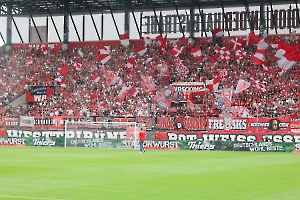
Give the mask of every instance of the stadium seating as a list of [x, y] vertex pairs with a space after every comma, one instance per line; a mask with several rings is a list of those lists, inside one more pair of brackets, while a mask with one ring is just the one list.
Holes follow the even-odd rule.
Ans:
[[[229, 45], [233, 37], [209, 38], [196, 38], [193, 44], [189, 44], [187, 39], [169, 39], [163, 51], [162, 46], [163, 40], [157, 41], [153, 39], [146, 46], [143, 40], [132, 42], [129, 47], [114, 44], [104, 46], [100, 44], [88, 45], [72, 45], [66, 50], [58, 49], [49, 45], [24, 47], [20, 46], [15, 47], [13, 51], [2, 54], [0, 60], [0, 74], [1, 78], [0, 93], [1, 115], [11, 116], [22, 115], [32, 116], [37, 115], [78, 115], [91, 116], [95, 115], [126, 116], [164, 116], [178, 114], [193, 116], [221, 116], [222, 112], [213, 92], [206, 92], [202, 102], [195, 110], [183, 103], [179, 108], [157, 105], [156, 92], [168, 87], [173, 82], [205, 82], [221, 75], [218, 90], [222, 90], [236, 87], [238, 80], [242, 79], [250, 83], [250, 87], [232, 96], [231, 106], [241, 106], [247, 108], [251, 117], [284, 117], [297, 116], [300, 103], [300, 70], [298, 62], [286, 71], [280, 70], [277, 63], [276, 50], [271, 44], [282, 42], [291, 45], [299, 45], [299, 38], [294, 35], [278, 35], [265, 38], [268, 44], [263, 61], [267, 63], [269, 67], [253, 62], [253, 57], [257, 52], [257, 45], [252, 43], [241, 47], [241, 50], [245, 52], [244, 56], [238, 57], [234, 48]], [[43, 102], [16, 106], [8, 105], [15, 99], [26, 92], [30, 92], [30, 85], [55, 86], [55, 90]], [[190, 53], [197, 46], [201, 47], [202, 61]], [[226, 48], [230, 53], [227, 61], [216, 50], [220, 48]], [[264, 91], [254, 86], [255, 80], [263, 85]], [[185, 47], [181, 49], [177, 48], [178, 54], [174, 53], [174, 47]], [[147, 52], [138, 52], [145, 46]]]

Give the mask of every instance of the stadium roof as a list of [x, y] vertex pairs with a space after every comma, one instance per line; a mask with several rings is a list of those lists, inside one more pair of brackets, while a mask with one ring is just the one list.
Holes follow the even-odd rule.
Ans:
[[77, 14], [86, 13], [90, 11], [94, 13], [96, 12], [101, 13], [112, 11], [117, 12], [122, 12], [128, 9], [132, 9], [135, 11], [144, 11], [156, 9], [157, 10], [165, 10], [179, 8], [188, 8], [192, 7], [205, 8], [215, 8], [223, 6], [228, 7], [255, 5], [260, 5], [260, 3], [264, 3], [269, 5], [276, 4], [292, 4], [297, 3], [297, 0], [293, 1], [271, 0], [73, 0], [69, 1], [65, 0], [0, 0], [0, 7], [1, 5], [0, 15], [7, 15], [7, 8], [10, 2], [13, 10], [12, 14], [16, 16], [33, 15], [63, 15], [63, 13], [68, 12], [73, 14]]

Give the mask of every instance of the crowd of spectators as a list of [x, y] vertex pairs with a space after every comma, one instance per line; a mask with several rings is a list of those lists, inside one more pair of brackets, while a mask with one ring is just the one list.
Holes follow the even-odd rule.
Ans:
[[[266, 92], [262, 92], [252, 85], [247, 89], [237, 94], [233, 94], [230, 106], [242, 106], [248, 109], [250, 117], [297, 117], [300, 103], [300, 68], [298, 63], [284, 73], [279, 73], [274, 48], [269, 45], [266, 52], [266, 61], [269, 65], [267, 71], [260, 65], [255, 64], [250, 57], [256, 50], [256, 44], [249, 44], [242, 48], [247, 54], [237, 62], [234, 49], [229, 48], [232, 58], [225, 62], [219, 59], [215, 60], [210, 58], [216, 57], [215, 48], [229, 46], [231, 37], [225, 37], [219, 38], [204, 38], [196, 40], [191, 45], [187, 39], [168, 40], [165, 51], [161, 51], [161, 41], [153, 41], [146, 45], [147, 51], [143, 56], [137, 56], [136, 47], [145, 45], [143, 41], [127, 47], [122, 45], [110, 46], [110, 58], [104, 65], [100, 62], [95, 54], [95, 49], [99, 49], [98, 45], [91, 46], [83, 45], [79, 47], [70, 47], [65, 50], [51, 51], [50, 47], [46, 50], [40, 46], [18, 47], [1, 55], [0, 60], [0, 97], [1, 115], [9, 116], [24, 115], [32, 116], [39, 115], [49, 116], [60, 115], [79, 115], [90, 116], [94, 115], [125, 116], [141, 116], [146, 117], [176, 115], [180, 114], [192, 116], [222, 116], [222, 110], [213, 92], [206, 91], [201, 104], [192, 109], [184, 103], [174, 101], [171, 105], [180, 105], [176, 107], [164, 107], [157, 103], [154, 97], [156, 92], [147, 90], [143, 86], [145, 79], [149, 78], [156, 86], [156, 91], [160, 91], [175, 82], [205, 82], [219, 75], [222, 70], [228, 74], [221, 79], [218, 90], [222, 91], [226, 88], [235, 87], [239, 79], [248, 81], [259, 80], [266, 88]], [[21, 104], [15, 107], [9, 104], [23, 93], [30, 92], [30, 85], [43, 86], [55, 86], [53, 93], [41, 102]], [[282, 41], [287, 44], [294, 45], [299, 45], [299, 38], [295, 36], [279, 36], [265, 38], [269, 44]], [[118, 78], [116, 83], [108, 87], [104, 69], [114, 72]], [[199, 61], [190, 52], [195, 46], [201, 46], [203, 60]], [[170, 49], [175, 45], [179, 47], [185, 46], [178, 56], [170, 56]], [[122, 97], [118, 95], [124, 84], [131, 87]], [[156, 66], [168, 66], [168, 75], [164, 75]], [[68, 66], [68, 72], [62, 76], [58, 71], [64, 66]], [[136, 61], [131, 68], [125, 65], [130, 58]], [[71, 65], [75, 62], [82, 64], [81, 70], [77, 70]], [[92, 79], [95, 75], [100, 78], [98, 82]], [[184, 66], [185, 72], [181, 69], [177, 66]], [[92, 98], [91, 94], [98, 96]], [[32, 62], [27, 62], [32, 57]]]

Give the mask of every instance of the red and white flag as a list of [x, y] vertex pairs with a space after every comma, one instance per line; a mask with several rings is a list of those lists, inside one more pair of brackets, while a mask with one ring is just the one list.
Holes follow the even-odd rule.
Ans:
[[148, 76], [143, 76], [142, 74], [141, 87], [147, 92], [151, 92], [155, 91], [157, 86], [156, 85], [153, 81], [153, 78], [150, 76], [146, 77]]
[[223, 36], [224, 34], [223, 30], [220, 28], [216, 28], [212, 30], [211, 29], [212, 35], [215, 35], [219, 37]]
[[282, 69], [286, 71], [287, 70], [294, 66], [300, 59], [300, 52], [291, 52], [289, 53], [285, 53], [282, 58], [277, 61], [277, 65]]
[[215, 77], [215, 78], [211, 80], [207, 80], [206, 82], [206, 86], [210, 92], [214, 92], [218, 90], [219, 85], [221, 78], [221, 76], [219, 76]]
[[60, 86], [66, 88], [66, 82], [64, 81], [60, 81]]
[[103, 66], [102, 71], [104, 75], [104, 77], [106, 81], [106, 85], [109, 86], [116, 84], [118, 79], [117, 75], [112, 71], [108, 70], [106, 70]]
[[102, 55], [98, 55], [98, 61], [99, 61], [103, 64], [105, 64], [109, 59], [110, 61], [110, 57], [111, 58], [109, 54], [100, 54]]
[[223, 48], [217, 48], [215, 51], [219, 57], [220, 60], [224, 62], [227, 62], [230, 58], [231, 60], [232, 56], [228, 49], [225, 47], [221, 47]]
[[192, 49], [191, 48], [190, 54], [196, 57], [196, 60], [201, 61], [203, 60], [203, 58], [200, 46], [198, 46], [196, 47]]
[[241, 62], [239, 61], [243, 59], [246, 54], [246, 52], [241, 50], [237, 50], [236, 53], [236, 57], [237, 63]]
[[110, 51], [110, 46], [105, 46], [99, 45], [98, 48], [98, 52], [101, 54], [110, 54], [111, 50]]
[[25, 62], [26, 65], [32, 64], [33, 62], [33, 61], [32, 57], [29, 57]]
[[234, 93], [237, 94], [249, 88], [250, 84], [250, 82], [240, 79], [238, 82], [237, 87], [236, 85], [236, 89]]
[[95, 83], [99, 82], [100, 78], [98, 75], [93, 75], [92, 78]]
[[139, 55], [140, 56], [144, 55], [147, 51], [147, 48], [144, 46], [139, 47], [135, 48], [135, 50]]
[[76, 61], [71, 61], [71, 64], [76, 71], [81, 71], [83, 67], [83, 64], [78, 60]]
[[268, 45], [265, 41], [265, 39], [255, 35], [253, 31], [252, 30], [249, 34], [249, 38], [251, 42], [252, 41], [255, 45], [256, 43], [257, 49], [262, 50], [263, 50], [267, 49]]
[[129, 44], [129, 33], [123, 33], [125, 34], [121, 34], [119, 35], [120, 39], [121, 45], [126, 46], [130, 45]]
[[160, 51], [164, 51], [162, 52], [166, 51], [167, 37], [167, 33], [161, 42], [160, 49], [159, 47]]
[[83, 53], [79, 48], [78, 53], [82, 58], [84, 55]]
[[242, 43], [242, 39], [241, 38], [237, 38], [234, 36], [232, 36], [232, 39], [230, 41], [230, 46], [232, 49], [237, 50], [241, 49]]
[[130, 90], [132, 87], [132, 85], [127, 84], [123, 84], [122, 88], [119, 93], [118, 92], [117, 98], [123, 98], [129, 89]]
[[169, 52], [171, 56], [175, 56], [176, 57], [180, 55], [178, 54], [181, 54], [184, 47], [183, 46], [181, 47], [174, 47], [169, 51], [171, 52]]
[[133, 67], [135, 63], [135, 61], [131, 58], [129, 58], [127, 59], [126, 68], [129, 69], [133, 68]]
[[251, 60], [257, 64], [258, 65], [264, 64], [262, 65], [267, 66], [268, 66], [268, 64], [265, 60], [265, 55], [264, 55], [266, 50], [264, 49], [257, 49], [254, 55], [251, 56]]
[[128, 95], [131, 96], [135, 97], [138, 93], [140, 91], [136, 88], [132, 88], [134, 89], [130, 89], [132, 90], [128, 92]]
[[140, 39], [144, 41], [145, 42], [145, 46], [147, 46], [147, 45], [152, 43], [152, 39], [148, 36], [146, 37], [141, 37]]

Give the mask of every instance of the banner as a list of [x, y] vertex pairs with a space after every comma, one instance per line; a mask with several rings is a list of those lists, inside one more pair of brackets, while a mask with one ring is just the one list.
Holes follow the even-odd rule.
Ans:
[[294, 132], [299, 132], [300, 134], [300, 118], [291, 118], [290, 121], [291, 131]]
[[192, 117], [179, 116], [175, 117], [157, 117], [157, 122], [155, 128], [158, 129], [167, 130], [165, 129], [172, 130], [187, 130], [191, 131], [200, 130], [205, 130], [206, 128], [206, 118], [198, 117]]
[[244, 142], [263, 142], [266, 137], [271, 141], [281, 143], [281, 142], [296, 143], [300, 143], [300, 133], [287, 132], [283, 133], [284, 132], [278, 132], [274, 133], [270, 132], [266, 133], [260, 132], [242, 132], [244, 131], [239, 132], [235, 131], [219, 132], [204, 132], [196, 131], [198, 132], [180, 131], [158, 131], [154, 133], [154, 140], [158, 140], [179, 141], [192, 141], [196, 140], [205, 141], [221, 141]]
[[30, 116], [20, 116], [20, 127], [34, 127], [34, 117]]

